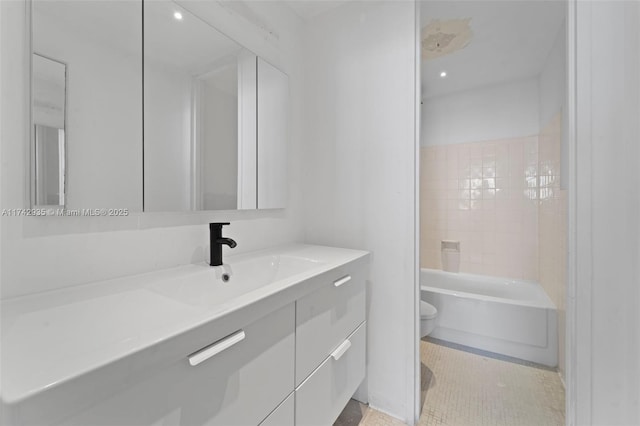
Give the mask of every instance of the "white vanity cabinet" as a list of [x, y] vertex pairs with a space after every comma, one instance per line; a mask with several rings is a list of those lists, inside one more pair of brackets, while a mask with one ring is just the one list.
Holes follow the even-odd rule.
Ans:
[[353, 264], [332, 270], [323, 279], [320, 288], [296, 301], [296, 425], [324, 425], [333, 423], [365, 377], [366, 316], [365, 311], [365, 269]]
[[2, 319], [0, 423], [13, 426], [41, 425], [92, 426], [274, 426], [332, 425], [365, 376], [366, 330], [365, 313], [367, 252], [309, 245], [294, 245], [239, 256], [229, 261], [234, 273], [226, 282], [209, 265], [193, 265], [61, 290], [57, 292], [0, 302]]
[[[229, 337], [215, 341], [202, 349], [213, 351], [194, 360], [194, 354], [186, 353], [182, 360], [158, 372], [151, 377], [61, 423], [65, 425], [83, 426], [146, 425], [160, 426], [187, 425], [227, 426], [238, 425], [259, 425], [293, 390], [294, 354], [294, 304], [290, 304], [252, 323], [242, 327]], [[277, 419], [286, 418], [286, 407], [282, 406], [282, 412]], [[238, 332], [244, 334], [244, 338], [240, 340], [236, 337]], [[201, 362], [191, 366], [192, 362]]]
[[322, 279], [320, 288], [296, 301], [296, 386], [300, 385], [330, 354], [342, 344], [349, 335], [355, 331], [365, 319], [365, 276], [364, 269], [356, 266], [347, 265], [329, 272], [327, 277]]
[[333, 424], [360, 384], [365, 376], [365, 343], [366, 323], [362, 323], [354, 332], [345, 339], [343, 344], [318, 367], [296, 390], [296, 403], [295, 422], [296, 426], [324, 426]]
[[287, 398], [287, 399], [280, 404], [259, 426], [293, 426], [295, 423], [295, 394], [292, 392]]

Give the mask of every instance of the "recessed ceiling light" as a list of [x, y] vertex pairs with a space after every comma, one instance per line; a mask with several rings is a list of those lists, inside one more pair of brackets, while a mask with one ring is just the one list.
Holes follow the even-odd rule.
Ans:
[[176, 20], [182, 20], [183, 18], [183, 16], [181, 12], [177, 11], [173, 13], [173, 15]]
[[447, 72], [446, 71], [442, 71], [440, 74], [441, 79], [442, 78], [445, 78], [447, 76]]

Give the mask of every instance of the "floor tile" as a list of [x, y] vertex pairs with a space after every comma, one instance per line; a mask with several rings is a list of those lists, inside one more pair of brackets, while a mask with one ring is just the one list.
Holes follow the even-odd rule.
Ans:
[[564, 413], [565, 395], [563, 386], [559, 376], [555, 370], [523, 362], [514, 362], [503, 357], [494, 357], [487, 353], [481, 354], [467, 351], [432, 340], [422, 340], [421, 345], [422, 377], [422, 395], [423, 407], [419, 425], [432, 425], [481, 426], [485, 425], [526, 426], [559, 426], [565, 424]]
[[[556, 370], [439, 341], [426, 339], [421, 342], [422, 379], [422, 396], [423, 407], [419, 425], [480, 426], [490, 425], [505, 426], [560, 426], [565, 424], [564, 408], [565, 400], [564, 388]], [[352, 400], [334, 425], [339, 426], [400, 426], [402, 422]]]

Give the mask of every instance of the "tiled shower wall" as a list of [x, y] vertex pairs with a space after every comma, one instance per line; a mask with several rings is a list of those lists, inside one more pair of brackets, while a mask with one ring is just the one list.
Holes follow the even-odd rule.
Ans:
[[461, 256], [460, 271], [485, 275], [501, 276], [531, 280], [538, 280], [538, 136], [440, 146], [430, 146], [421, 148], [421, 267], [441, 269], [440, 241], [444, 239], [461, 241]]
[[461, 252], [460, 271], [484, 275], [498, 276], [538, 281], [558, 309], [559, 370], [563, 378], [565, 369], [566, 273], [567, 226], [567, 193], [561, 187], [561, 161], [562, 117], [558, 112], [537, 136], [513, 139], [478, 142], [445, 146], [430, 146], [421, 148], [421, 267], [441, 269], [440, 240], [460, 240]]
[[538, 222], [539, 266], [539, 282], [545, 290], [558, 309], [559, 365], [560, 374], [564, 377], [566, 303], [565, 302], [567, 215], [567, 203], [566, 190], [561, 189], [560, 180], [562, 125], [561, 115], [557, 114], [541, 132], [539, 138], [539, 185], [540, 189], [539, 198]]

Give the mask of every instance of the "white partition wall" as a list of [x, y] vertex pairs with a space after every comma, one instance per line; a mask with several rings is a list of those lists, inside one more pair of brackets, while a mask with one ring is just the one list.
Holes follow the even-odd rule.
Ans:
[[416, 104], [415, 91], [416, 31], [414, 2], [348, 2], [343, 6], [314, 18], [308, 25], [308, 42], [305, 59], [307, 86], [305, 98], [305, 122], [303, 187], [305, 192], [305, 229], [307, 242], [371, 250], [372, 257], [368, 282], [367, 381], [368, 401], [372, 407], [413, 425], [416, 411], [415, 382], [419, 377], [415, 357], [418, 340], [415, 331], [416, 313], [415, 260], [415, 175], [416, 171], [415, 116]]
[[[570, 219], [573, 223], [570, 244], [576, 251], [570, 254], [570, 271], [575, 272], [574, 280], [567, 293], [569, 336], [573, 335], [568, 346], [570, 356], [567, 367], [568, 405], [568, 424], [587, 425], [640, 425], [640, 349], [640, 261], [640, 174], [638, 168], [640, 152], [640, 4], [636, 1], [572, 1], [571, 10], [575, 11], [575, 45], [569, 43], [569, 52], [575, 51], [576, 64], [569, 63], [570, 95], [575, 87], [576, 103], [576, 142], [573, 150], [576, 194]], [[568, 29], [573, 29], [571, 17]]]

